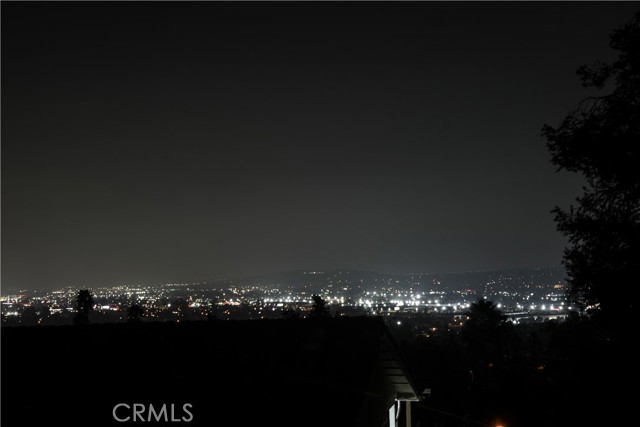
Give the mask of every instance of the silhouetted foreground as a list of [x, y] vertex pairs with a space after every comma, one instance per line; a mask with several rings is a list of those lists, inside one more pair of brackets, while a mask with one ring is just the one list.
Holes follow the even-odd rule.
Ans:
[[[179, 422], [183, 425], [231, 426], [302, 425], [378, 426], [388, 422], [388, 410], [398, 393], [415, 400], [415, 393], [403, 373], [395, 347], [382, 320], [374, 318], [339, 319], [157, 323], [137, 323], [25, 328], [4, 328], [2, 332], [2, 425], [46, 425], [85, 426], [128, 425], [134, 421], [118, 422], [113, 418], [113, 408], [124, 402], [115, 412], [119, 418], [133, 417], [133, 404], [144, 404], [144, 424], [139, 418], [134, 425], [168, 425]], [[148, 408], [151, 403], [157, 413], [166, 403], [168, 422], [163, 415], [148, 422]], [[171, 422], [171, 403], [176, 421]]]
[[611, 33], [610, 47], [619, 53], [617, 60], [607, 64], [600, 61], [588, 66], [583, 64], [577, 71], [585, 87], [604, 90], [600, 95], [586, 98], [556, 127], [546, 126], [542, 129], [555, 166], [567, 171], [580, 173], [585, 179], [583, 193], [568, 210], [554, 209], [558, 230], [568, 237], [569, 245], [564, 252], [563, 263], [567, 269], [570, 295], [583, 309], [591, 310], [597, 307], [605, 315], [615, 317], [625, 316], [627, 321], [634, 321], [638, 313], [634, 298], [620, 299], [620, 287], [634, 280], [640, 268], [640, 157], [640, 11], [633, 18]]
[[[550, 322], [512, 327], [495, 319], [489, 303], [478, 307], [480, 318], [460, 333], [436, 322], [427, 336], [415, 333], [416, 323], [407, 318], [390, 324], [394, 340], [380, 318], [334, 318], [246, 321], [216, 321], [149, 323], [136, 322], [52, 327], [18, 327], [2, 329], [2, 426], [63, 424], [68, 426], [127, 426], [133, 421], [117, 422], [111, 413], [117, 403], [153, 405], [157, 411], [174, 404], [174, 417], [189, 419], [182, 406], [188, 402], [193, 419], [180, 425], [240, 426], [283, 425], [388, 426], [388, 410], [395, 396], [412, 399], [412, 392], [431, 388], [431, 396], [412, 405], [413, 426], [463, 427], [468, 426], [581, 426], [624, 425], [635, 405], [634, 395], [625, 390], [635, 384], [637, 357], [634, 348], [635, 329], [632, 325], [591, 319], [571, 319], [563, 323]], [[133, 415], [124, 405], [116, 413], [122, 418]], [[134, 425], [173, 425], [169, 422], [138, 422]], [[404, 426], [404, 405], [399, 425]]]
[[634, 342], [637, 331], [633, 325], [594, 319], [572, 317], [564, 322], [549, 321], [541, 324], [501, 325], [491, 326], [491, 322], [479, 322], [458, 334], [441, 326], [428, 337], [414, 335], [407, 320], [394, 333], [418, 388], [429, 387], [433, 390], [429, 398], [415, 405], [413, 416], [415, 421], [422, 421], [421, 426], [473, 426], [546, 427], [627, 425], [627, 420], [635, 405], [635, 395], [626, 390], [634, 387], [637, 368], [637, 355]]

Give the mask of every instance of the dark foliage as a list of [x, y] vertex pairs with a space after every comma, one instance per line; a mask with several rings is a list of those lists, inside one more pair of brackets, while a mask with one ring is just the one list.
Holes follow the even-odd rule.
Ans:
[[131, 322], [139, 322], [141, 321], [143, 316], [144, 316], [144, 310], [140, 305], [136, 304], [135, 304], [128, 308], [128, 321]]
[[502, 312], [498, 309], [492, 301], [481, 298], [472, 303], [469, 310], [466, 314], [468, 318], [462, 330], [462, 335], [465, 340], [473, 350], [486, 355], [490, 347], [501, 347], [506, 335], [506, 326], [505, 322], [506, 318]]
[[[545, 125], [543, 131], [553, 162], [560, 169], [582, 174], [587, 182], [584, 192], [568, 210], [553, 209], [559, 230], [569, 238], [570, 246], [564, 250], [564, 263], [567, 269], [571, 297], [583, 308], [599, 307], [603, 313], [615, 310], [630, 312], [632, 299], [620, 300], [616, 296], [621, 286], [630, 282], [638, 274], [640, 263], [640, 25], [640, 13], [612, 34], [610, 46], [619, 52], [619, 58], [611, 64], [598, 63], [578, 68], [583, 86], [602, 89], [612, 85], [613, 89], [609, 94], [586, 99], [556, 127]], [[615, 306], [623, 303], [625, 307]]]
[[326, 301], [317, 295], [312, 295], [313, 303], [310, 314], [310, 317], [315, 318], [321, 318], [330, 316], [330, 312], [329, 308], [326, 303]]
[[[545, 426], [552, 427], [606, 425], [623, 424], [634, 395], [619, 384], [626, 384], [635, 368], [632, 336], [625, 339], [622, 333], [605, 327], [596, 319], [582, 317], [570, 319], [564, 322], [550, 321], [513, 325], [503, 321], [494, 306], [491, 310], [481, 310], [486, 316], [459, 333], [455, 330], [436, 332], [428, 336], [405, 334], [406, 328], [413, 331], [422, 320], [416, 319], [416, 324], [405, 318], [400, 328], [391, 327], [419, 390], [431, 389], [430, 396], [414, 405], [413, 415], [414, 425], [432, 425], [446, 427], [509, 425], [524, 427]], [[503, 343], [482, 348], [481, 337]], [[496, 360], [483, 359], [483, 353], [492, 355]]]
[[88, 315], [89, 312], [93, 311], [94, 307], [94, 301], [93, 296], [89, 290], [80, 290], [76, 298], [77, 311]]
[[73, 320], [73, 324], [89, 324], [89, 314], [94, 308], [94, 301], [92, 293], [88, 290], [84, 289], [79, 291], [76, 300], [76, 304], [77, 312]]

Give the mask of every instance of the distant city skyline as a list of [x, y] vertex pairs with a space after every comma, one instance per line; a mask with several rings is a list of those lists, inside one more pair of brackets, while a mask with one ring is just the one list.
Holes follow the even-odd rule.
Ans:
[[[126, 322], [129, 307], [140, 306], [148, 321], [164, 321], [199, 320], [214, 318], [222, 320], [257, 319], [277, 319], [308, 315], [314, 295], [320, 296], [338, 316], [378, 315], [385, 316], [428, 314], [460, 316], [480, 297], [496, 302], [498, 308], [509, 314], [514, 322], [526, 319], [563, 318], [574, 309], [567, 299], [562, 269], [514, 269], [484, 273], [428, 275], [395, 275], [339, 270], [328, 272], [292, 272], [207, 283], [179, 283], [156, 285], [128, 284], [106, 287], [87, 287], [95, 305], [91, 315], [91, 322]], [[79, 287], [66, 287], [61, 289], [11, 292], [5, 290], [0, 300], [3, 310], [3, 326], [72, 324]]]
[[580, 193], [582, 178], [568, 173], [556, 173], [540, 133], [543, 123], [556, 125], [579, 101], [594, 91], [582, 88], [575, 71], [580, 65], [614, 59], [608, 35], [633, 15], [638, 3], [361, 3], [277, 4], [215, 3], [2, 3], [2, 286], [10, 289], [134, 283], [198, 282], [284, 271], [344, 268], [389, 273], [424, 273], [560, 266], [565, 240], [557, 231], [550, 209], [569, 206]]

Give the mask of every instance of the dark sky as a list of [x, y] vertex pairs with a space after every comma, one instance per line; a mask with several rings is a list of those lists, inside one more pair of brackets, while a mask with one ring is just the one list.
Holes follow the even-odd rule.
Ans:
[[556, 230], [550, 210], [556, 205], [567, 206], [580, 192], [581, 179], [566, 173], [556, 173], [539, 132], [544, 123], [556, 124], [587, 92], [574, 74], [578, 65], [615, 57], [608, 45], [610, 32], [632, 16], [639, 3], [438, 3], [372, 4], [126, 3], [21, 4], [2, 2], [2, 286], [12, 288], [200, 281], [294, 269], [354, 268], [384, 272], [436, 272], [515, 267], [559, 265], [565, 240]]

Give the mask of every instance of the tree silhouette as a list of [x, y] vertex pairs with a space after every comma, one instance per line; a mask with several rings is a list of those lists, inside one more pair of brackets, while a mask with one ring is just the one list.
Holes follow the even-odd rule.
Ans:
[[507, 331], [506, 317], [495, 305], [492, 301], [480, 297], [476, 302], [472, 303], [469, 310], [466, 314], [468, 318], [464, 324], [462, 330], [462, 337], [467, 343], [474, 358], [482, 364], [486, 362], [491, 364], [495, 363], [500, 364], [503, 356], [506, 342], [508, 337]]
[[325, 300], [318, 295], [312, 295], [313, 303], [310, 314], [310, 318], [322, 318], [330, 316], [330, 312]]
[[292, 320], [297, 319], [301, 317], [299, 312], [292, 308], [287, 308], [282, 310], [282, 315], [284, 319]]
[[93, 296], [89, 290], [83, 290], [85, 289], [79, 291], [76, 300], [76, 304], [77, 312], [74, 318], [74, 324], [89, 324], [89, 319], [88, 315], [94, 308], [94, 303]]
[[144, 315], [144, 310], [140, 305], [136, 304], [133, 305], [128, 308], [128, 321], [131, 322], [141, 322], [142, 318]]
[[617, 298], [618, 286], [638, 274], [640, 257], [640, 13], [627, 23], [612, 33], [610, 46], [621, 54], [611, 65], [598, 62], [590, 66], [582, 66], [578, 70], [583, 86], [602, 89], [607, 85], [614, 87], [611, 94], [587, 98], [556, 127], [545, 125], [542, 132], [552, 157], [552, 161], [560, 170], [581, 173], [587, 180], [583, 195], [576, 199], [577, 205], [565, 210], [556, 207], [553, 211], [558, 228], [569, 240], [569, 246], [565, 249], [563, 262], [567, 269], [570, 296], [581, 308], [596, 307], [603, 313], [614, 311], [623, 312], [631, 307], [632, 299]]
[[494, 341], [506, 319], [505, 315], [498, 309], [492, 301], [480, 297], [476, 302], [472, 303], [467, 313], [468, 319], [464, 324], [462, 330], [463, 337], [468, 340], [483, 342]]
[[42, 305], [39, 310], [39, 314], [41, 321], [46, 321], [51, 315], [51, 311], [49, 306], [45, 305]]
[[39, 320], [37, 312], [35, 307], [33, 306], [29, 306], [24, 309], [24, 310], [21, 317], [22, 317], [22, 323], [27, 326], [33, 326], [38, 324], [38, 320]]

